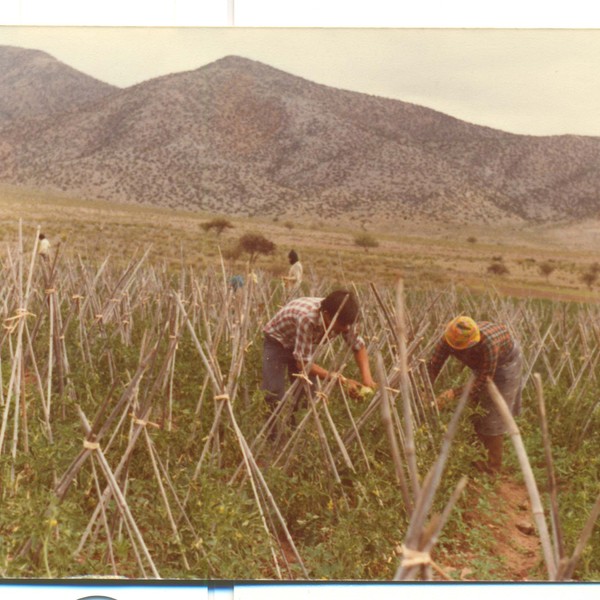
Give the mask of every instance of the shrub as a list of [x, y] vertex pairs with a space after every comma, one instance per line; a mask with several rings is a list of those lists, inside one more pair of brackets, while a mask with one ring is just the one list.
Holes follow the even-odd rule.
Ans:
[[234, 226], [228, 219], [221, 217], [217, 217], [209, 221], [204, 223], [200, 226], [207, 232], [211, 230], [211, 229], [215, 229], [218, 237], [226, 229], [234, 228]]
[[501, 262], [494, 262], [488, 266], [487, 271], [488, 273], [496, 275], [505, 275], [509, 273], [509, 269]]
[[363, 233], [355, 236], [354, 240], [354, 244], [362, 248], [368, 253], [369, 248], [374, 248], [379, 246], [379, 242], [369, 233]]

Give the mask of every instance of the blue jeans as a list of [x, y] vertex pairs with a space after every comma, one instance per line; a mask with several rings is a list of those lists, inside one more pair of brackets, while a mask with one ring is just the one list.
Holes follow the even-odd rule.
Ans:
[[[264, 344], [262, 368], [262, 388], [265, 392], [265, 399], [271, 410], [274, 410], [285, 394], [286, 388], [286, 371], [291, 384], [296, 380], [293, 375], [300, 372], [297, 366], [296, 358], [294, 358], [292, 349], [285, 348], [280, 342], [265, 334], [264, 339]], [[297, 408], [305, 386], [301, 386], [296, 394], [294, 404], [294, 411]], [[316, 378], [312, 376], [310, 378], [315, 384]]]

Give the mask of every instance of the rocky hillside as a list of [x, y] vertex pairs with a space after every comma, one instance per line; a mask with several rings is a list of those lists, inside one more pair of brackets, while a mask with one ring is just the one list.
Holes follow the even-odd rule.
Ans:
[[35, 117], [47, 118], [57, 113], [68, 112], [79, 106], [96, 100], [116, 90], [114, 86], [99, 81], [60, 62], [44, 52], [8, 46], [0, 46], [0, 128]]
[[544, 221], [600, 216], [600, 138], [573, 136], [539, 137], [515, 135], [467, 123], [417, 105], [318, 85], [257, 62], [230, 56], [190, 72], [173, 74], [110, 93], [87, 104], [52, 117], [19, 122], [0, 131], [0, 181], [88, 197], [236, 214], [289, 217], [310, 215], [333, 219], [354, 219], [361, 223], [416, 218], [463, 222], [497, 222]]

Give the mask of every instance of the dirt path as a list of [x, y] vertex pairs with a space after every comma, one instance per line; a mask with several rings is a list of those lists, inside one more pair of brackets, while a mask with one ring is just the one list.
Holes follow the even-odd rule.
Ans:
[[493, 553], [504, 558], [506, 579], [513, 581], [524, 581], [540, 577], [542, 563], [541, 546], [531, 512], [529, 496], [525, 484], [516, 482], [511, 479], [499, 480], [495, 493], [499, 506], [503, 507], [501, 511], [505, 526], [500, 526], [496, 532], [496, 544]]
[[481, 532], [482, 538], [489, 540], [481, 545], [486, 547], [485, 553], [478, 553], [476, 548], [470, 547], [460, 558], [460, 564], [455, 564], [448, 574], [454, 579], [458, 578], [466, 581], [483, 580], [525, 581], [545, 579], [545, 575], [540, 542], [530, 509], [530, 501], [525, 485], [508, 475], [504, 475], [494, 483], [493, 490], [484, 491], [481, 485], [474, 480], [469, 486], [471, 495], [481, 499], [485, 498], [486, 508], [474, 507], [466, 512], [464, 516], [468, 526]]

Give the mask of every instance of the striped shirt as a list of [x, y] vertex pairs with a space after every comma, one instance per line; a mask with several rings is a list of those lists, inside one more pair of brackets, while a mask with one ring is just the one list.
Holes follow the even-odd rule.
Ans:
[[[315, 350], [325, 334], [325, 329], [320, 310], [320, 306], [323, 298], [309, 297], [303, 297], [291, 301], [278, 311], [263, 329], [264, 334], [280, 342], [284, 348], [292, 349], [294, 358], [303, 363], [308, 363], [312, 361]], [[365, 341], [356, 333], [356, 325], [352, 325], [347, 332], [341, 334], [348, 346], [355, 352], [365, 346]], [[337, 334], [331, 330], [328, 338], [333, 339]]]
[[485, 388], [487, 378], [493, 379], [497, 367], [509, 358], [514, 345], [513, 340], [506, 326], [487, 322], [479, 322], [478, 326], [480, 330], [480, 341], [472, 347], [462, 350], [457, 350], [451, 347], [443, 337], [438, 342], [429, 361], [427, 366], [430, 379], [433, 384], [450, 354], [474, 371], [476, 377], [469, 397], [474, 398]]

